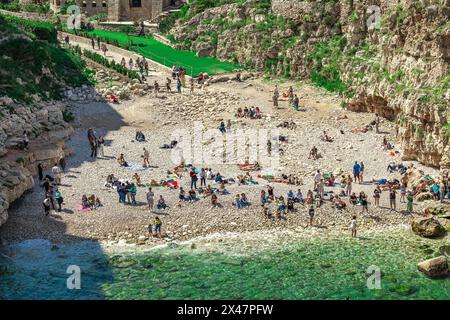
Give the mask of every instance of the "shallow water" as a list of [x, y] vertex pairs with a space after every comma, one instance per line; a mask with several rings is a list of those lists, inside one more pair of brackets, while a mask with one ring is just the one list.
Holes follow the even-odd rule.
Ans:
[[[62, 246], [57, 250], [51, 250], [51, 244], [42, 240], [27, 241], [10, 247], [6, 252], [13, 260], [2, 258], [0, 266], [0, 298], [5, 299], [450, 299], [450, 280], [430, 280], [418, 271], [416, 267], [418, 262], [439, 254], [439, 247], [449, 240], [435, 240], [421, 239], [403, 230], [395, 233], [363, 236], [357, 240], [341, 236], [311, 239], [299, 239], [287, 241], [267, 241], [259, 247], [254, 243], [244, 242], [238, 238], [215, 243], [199, 241], [194, 249], [188, 244], [172, 248], [144, 249], [140, 247], [130, 248], [105, 248], [94, 242], [84, 242], [72, 245]], [[81, 290], [68, 290], [65, 284], [69, 275], [65, 272], [69, 265], [79, 265], [81, 270]], [[378, 266], [382, 272], [381, 289], [367, 289], [367, 270], [369, 266]]]

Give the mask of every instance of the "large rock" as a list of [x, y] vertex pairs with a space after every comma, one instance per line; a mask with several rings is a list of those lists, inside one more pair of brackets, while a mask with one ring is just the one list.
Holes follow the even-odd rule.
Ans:
[[448, 259], [444, 256], [441, 256], [434, 258], [420, 262], [417, 266], [419, 271], [423, 272], [423, 273], [432, 278], [444, 278], [449, 276], [450, 274], [448, 266]]
[[411, 226], [414, 233], [420, 236], [429, 238], [433, 238], [438, 237], [443, 235], [447, 232], [445, 228], [438, 220], [433, 217], [421, 217], [413, 220]]

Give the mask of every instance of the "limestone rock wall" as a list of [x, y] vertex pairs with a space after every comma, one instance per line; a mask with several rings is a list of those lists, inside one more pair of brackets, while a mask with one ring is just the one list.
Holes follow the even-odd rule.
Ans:
[[[6, 97], [0, 97], [0, 110], [2, 114], [0, 121], [0, 225], [7, 221], [8, 214], [7, 209], [12, 202], [21, 197], [23, 193], [33, 188], [34, 182], [33, 176], [37, 175], [37, 164], [41, 163], [48, 168], [58, 161], [60, 157], [70, 155], [71, 150], [66, 149], [64, 142], [75, 132], [72, 126], [64, 121], [62, 111], [65, 107], [61, 102], [47, 103], [42, 103], [35, 106], [23, 106], [17, 105]], [[23, 131], [26, 131], [31, 141], [29, 150], [25, 151], [20, 148], [23, 138]]]

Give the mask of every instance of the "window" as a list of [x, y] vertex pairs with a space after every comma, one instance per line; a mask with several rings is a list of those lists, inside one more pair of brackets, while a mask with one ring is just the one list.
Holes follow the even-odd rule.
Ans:
[[102, 3], [102, 7], [107, 7], [107, 4], [104, 0]]
[[87, 7], [87, 5], [86, 1], [83, 1], [82, 3], [82, 7]]
[[97, 6], [95, 1], [92, 2], [92, 7], [96, 7]]
[[130, 0], [130, 7], [139, 7], [143, 6], [141, 4], [141, 0]]

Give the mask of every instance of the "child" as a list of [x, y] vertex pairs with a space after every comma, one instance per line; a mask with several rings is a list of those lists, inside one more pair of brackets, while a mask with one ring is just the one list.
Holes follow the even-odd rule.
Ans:
[[357, 229], [357, 223], [356, 216], [355, 214], [352, 218], [350, 226], [352, 237], [356, 237]]
[[153, 235], [153, 233], [152, 224], [150, 223], [147, 227], [147, 229], [149, 233], [149, 235]]
[[312, 205], [310, 205], [309, 209], [310, 225], [311, 226], [313, 226], [313, 221], [315, 213], [314, 206]]
[[157, 215], [154, 222], [155, 228], [155, 234], [161, 236], [161, 229], [162, 223], [159, 217]]

